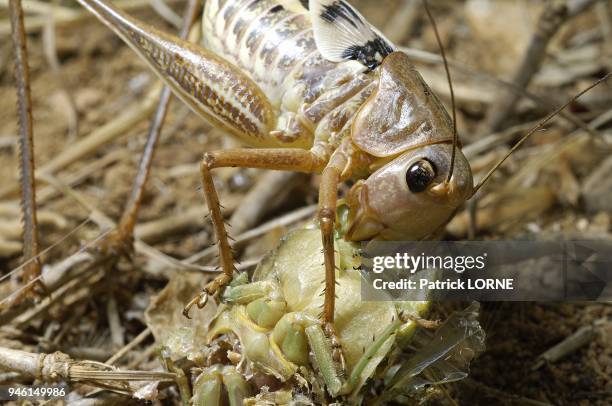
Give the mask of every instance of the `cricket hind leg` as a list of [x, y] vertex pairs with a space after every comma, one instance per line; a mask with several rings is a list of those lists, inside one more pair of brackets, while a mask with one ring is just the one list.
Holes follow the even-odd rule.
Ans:
[[[131, 193], [116, 229], [110, 233], [95, 247], [96, 253], [105, 258], [131, 257], [133, 251], [134, 231], [145, 190], [146, 183], [149, 177], [156, 147], [161, 134], [172, 96], [170, 86], [165, 86], [161, 92], [157, 108], [150, 125], [144, 150], [140, 160], [137, 174], [132, 187]], [[195, 20], [200, 13], [201, 5], [201, 0], [189, 0], [184, 14], [183, 25], [178, 36], [183, 39], [187, 38]]]
[[[131, 17], [107, 2], [100, 0], [77, 0], [113, 30], [137, 53], [174, 93], [180, 99], [194, 111], [216, 127], [224, 130], [246, 144], [254, 146], [303, 146], [306, 138], [302, 131], [288, 132], [282, 127], [275, 131], [277, 121], [276, 112], [265, 94], [244, 72], [221, 57], [208, 50], [177, 37], [167, 34]], [[150, 130], [149, 136], [131, 196], [118, 227], [106, 240], [100, 250], [105, 257], [131, 254], [133, 232], [151, 162], [166, 108], [160, 103]], [[169, 98], [168, 91], [164, 89], [164, 98]], [[186, 29], [181, 37], [186, 37]]]
[[173, 90], [174, 94], [197, 114], [216, 127], [224, 130], [246, 144], [254, 147], [281, 146], [281, 142], [270, 136], [270, 132], [274, 129], [278, 113], [262, 89], [242, 70], [214, 52], [173, 35], [168, 34], [130, 16], [112, 4], [103, 0], [77, 0], [85, 7], [123, 39], [162, 81]]
[[16, 294], [0, 302], [0, 308], [7, 308], [20, 303], [25, 298], [31, 295], [37, 287], [41, 288], [42, 292], [48, 294], [47, 290], [38, 277], [41, 273], [41, 265], [39, 255], [39, 243], [34, 172], [34, 150], [32, 108], [27, 46], [24, 24], [24, 15], [21, 0], [10, 0], [9, 5], [13, 44], [15, 55], [15, 76], [17, 92], [19, 121], [20, 155], [19, 163], [20, 167], [21, 201], [23, 228], [23, 257], [25, 262], [21, 276], [25, 286]]
[[200, 168], [204, 195], [209, 211], [215, 233], [215, 239], [218, 245], [221, 269], [223, 273], [214, 279], [203, 288], [202, 292], [191, 300], [186, 306], [182, 314], [189, 318], [189, 310], [196, 304], [199, 309], [205, 306], [209, 297], [214, 295], [222, 288], [228, 285], [232, 280], [235, 268], [234, 259], [219, 200], [213, 180], [211, 172], [214, 168], [229, 167], [236, 167], [285, 170], [310, 173], [319, 172], [325, 167], [326, 157], [319, 156], [308, 150], [300, 149], [263, 148], [259, 149], [235, 149], [206, 153], [201, 163]]

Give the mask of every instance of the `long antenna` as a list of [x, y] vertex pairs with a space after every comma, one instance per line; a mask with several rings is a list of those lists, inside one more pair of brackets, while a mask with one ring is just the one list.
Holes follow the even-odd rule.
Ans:
[[456, 155], [456, 149], [458, 142], [455, 97], [448, 63], [445, 52], [437, 27], [437, 25], [430, 11], [427, 0], [423, 0], [423, 3], [425, 10], [432, 25], [434, 32], [440, 51], [442, 57], [445, 70], [450, 91], [452, 112], [453, 132], [453, 147], [451, 157], [450, 167], [446, 182], [450, 182], [453, 173]]
[[513, 153], [534, 133], [540, 129], [555, 116], [572, 103], [589, 91], [612, 76], [612, 73], [609, 73], [604, 76], [583, 90], [573, 97], [563, 105], [552, 112], [545, 119], [539, 123], [521, 138], [499, 162], [488, 172], [473, 190], [472, 196], [474, 196], [477, 192], [489, 179], [492, 175], [505, 161]]

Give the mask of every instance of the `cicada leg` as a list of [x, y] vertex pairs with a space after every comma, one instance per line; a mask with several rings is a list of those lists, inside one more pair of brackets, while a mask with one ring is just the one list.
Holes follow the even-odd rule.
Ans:
[[267, 280], [235, 285], [239, 278], [235, 278], [232, 285], [223, 292], [223, 300], [232, 303], [245, 305], [247, 314], [254, 323], [264, 328], [273, 328], [281, 317], [285, 314], [287, 305], [285, 301], [281, 299], [280, 288], [276, 282]]
[[224, 404], [222, 393], [224, 388], [227, 395], [227, 399], [230, 406], [236, 406], [243, 405], [245, 400], [250, 396], [251, 392], [248, 384], [241, 374], [236, 371], [235, 367], [229, 366], [214, 365], [203, 370], [196, 380], [194, 387], [194, 394], [190, 404], [196, 405], [211, 406]]
[[336, 397], [341, 391], [344, 385], [341, 371], [339, 372], [336, 367], [337, 363], [334, 359], [333, 350], [327, 337], [320, 325], [316, 324], [304, 329], [311, 349], [313, 353], [320, 373], [331, 396]]
[[206, 369], [199, 375], [194, 384], [193, 397], [191, 400], [192, 404], [197, 405], [221, 405], [222, 393], [222, 387], [221, 366], [216, 365]]
[[230, 283], [234, 272], [234, 260], [219, 201], [211, 173], [212, 169], [223, 167], [236, 167], [286, 170], [311, 173], [320, 171], [324, 165], [325, 159], [308, 150], [298, 149], [236, 149], [206, 153], [201, 163], [201, 175], [205, 200], [207, 204], [215, 233], [215, 237], [218, 244], [221, 269], [223, 273], [206, 285], [200, 294], [187, 304], [183, 313], [188, 318], [190, 308], [196, 305], [200, 308], [206, 305], [208, 298]]
[[334, 397], [341, 395], [346, 395], [359, 389], [370, 376], [372, 371], [377, 367], [391, 347], [395, 335], [404, 323], [410, 322], [409, 318], [400, 314], [385, 330], [374, 339], [370, 346], [364, 349], [363, 354], [352, 369], [350, 376], [346, 380], [345, 374], [337, 369], [337, 362], [334, 358], [334, 351], [325, 331], [317, 324], [313, 324], [305, 329], [309, 344], [316, 360], [321, 375], [330, 394]]
[[379, 356], [381, 352], [386, 353], [391, 343], [389, 340], [393, 340], [392, 336], [397, 333], [404, 322], [409, 322], [409, 319], [400, 314], [383, 332], [376, 337], [370, 346], [366, 348], [364, 352], [352, 370], [347, 382], [347, 388], [351, 391], [361, 386], [369, 377], [369, 373], [364, 373], [365, 371], [374, 370], [385, 357]]

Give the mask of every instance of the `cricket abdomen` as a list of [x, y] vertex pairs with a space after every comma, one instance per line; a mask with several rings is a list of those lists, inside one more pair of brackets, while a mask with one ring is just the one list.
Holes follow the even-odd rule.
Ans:
[[283, 93], [282, 84], [287, 75], [311, 54], [317, 50], [312, 33], [309, 15], [297, 0], [295, 7], [288, 8], [291, 2], [283, 1], [284, 6], [277, 0], [213, 0], [207, 2], [203, 22], [203, 40], [206, 47], [219, 54], [249, 74], [252, 78], [265, 92], [273, 104], [279, 104]]

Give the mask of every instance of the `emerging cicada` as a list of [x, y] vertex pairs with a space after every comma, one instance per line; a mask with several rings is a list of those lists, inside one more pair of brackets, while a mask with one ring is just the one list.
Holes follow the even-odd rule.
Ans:
[[[193, 369], [193, 405], [222, 406], [227, 398], [230, 405], [298, 405], [339, 403], [350, 405], [399, 403], [413, 404], [427, 398], [431, 384], [454, 381], [466, 377], [468, 364], [484, 347], [484, 332], [478, 324], [478, 304], [450, 316], [437, 328], [423, 319], [433, 304], [427, 301], [362, 301], [359, 245], [336, 236], [338, 275], [338, 299], [336, 303], [336, 331], [341, 342], [346, 364], [340, 367], [333, 358], [333, 352], [319, 319], [322, 302], [324, 268], [317, 222], [310, 222], [304, 227], [293, 231], [259, 264], [250, 281], [243, 273], [223, 291], [223, 302], [206, 330], [195, 333], [193, 326], [168, 332], [164, 322], [157, 321], [158, 328], [152, 327], [160, 344], [168, 346], [169, 353], [191, 360], [198, 367]], [[167, 303], [176, 300], [172, 287], [160, 296], [165, 304], [155, 304], [149, 312], [149, 319], [173, 320]]]

